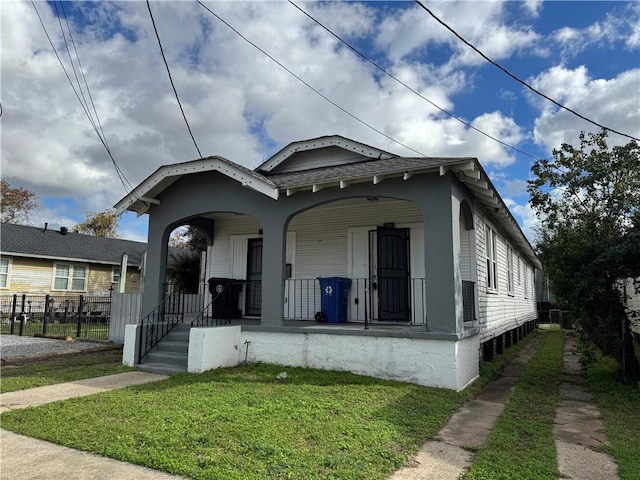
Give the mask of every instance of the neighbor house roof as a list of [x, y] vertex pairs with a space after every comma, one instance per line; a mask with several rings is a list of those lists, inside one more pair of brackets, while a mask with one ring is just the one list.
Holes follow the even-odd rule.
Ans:
[[0, 229], [0, 252], [5, 255], [91, 263], [98, 263], [114, 265], [119, 265], [123, 253], [128, 254], [128, 266], [140, 266], [143, 254], [146, 249], [146, 243], [113, 238], [98, 237], [69, 232], [63, 233], [63, 229], [57, 230], [28, 226], [9, 224], [1, 224]]

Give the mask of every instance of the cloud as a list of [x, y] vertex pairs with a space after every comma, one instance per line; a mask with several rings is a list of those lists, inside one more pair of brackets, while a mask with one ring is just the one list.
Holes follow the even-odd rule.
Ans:
[[[541, 37], [528, 27], [515, 24], [506, 24], [504, 3], [499, 1], [471, 2], [444, 2], [429, 2], [429, 8], [436, 16], [489, 57], [495, 60], [507, 58], [524, 47], [531, 47]], [[416, 6], [402, 10], [399, 14], [386, 17], [381, 23], [376, 43], [392, 61], [399, 61], [416, 52], [429, 53], [430, 48], [446, 45], [450, 48], [451, 53], [449, 69], [472, 65], [482, 65], [487, 61], [464, 44], [420, 7]]]
[[563, 26], [552, 33], [550, 39], [559, 45], [562, 50], [562, 56], [567, 59], [591, 47], [604, 48], [611, 48], [620, 44], [629, 50], [637, 48], [640, 44], [640, 4], [632, 3], [622, 8], [609, 12], [606, 17], [582, 28]]
[[[592, 79], [585, 65], [572, 69], [556, 65], [532, 79], [530, 83], [537, 89], [596, 122], [634, 136], [640, 136], [640, 118], [638, 86], [640, 82], [640, 69], [636, 69], [625, 71], [610, 79]], [[581, 131], [597, 132], [599, 128], [539, 98], [532, 98], [532, 102], [541, 112], [535, 121], [534, 132], [535, 141], [550, 151], [564, 143], [575, 144]], [[629, 139], [611, 133], [609, 140], [610, 145], [626, 144]]]
[[539, 12], [542, 6], [543, 0], [525, 0], [524, 5], [524, 7], [530, 15], [534, 17], [538, 17], [539, 16]]

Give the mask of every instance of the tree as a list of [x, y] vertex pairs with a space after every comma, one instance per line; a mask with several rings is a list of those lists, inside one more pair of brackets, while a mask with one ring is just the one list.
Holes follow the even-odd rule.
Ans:
[[170, 267], [167, 274], [170, 282], [177, 288], [182, 291], [189, 293], [198, 293], [199, 288], [200, 268], [201, 252], [206, 250], [208, 243], [205, 234], [197, 228], [190, 226], [185, 230], [180, 230], [173, 235], [169, 245], [177, 249], [170, 253], [171, 258], [169, 263]]
[[28, 223], [28, 217], [30, 212], [38, 206], [35, 193], [27, 189], [18, 187], [12, 188], [6, 180], [2, 179], [0, 182], [0, 196], [1, 218], [1, 223], [7, 223], [24, 224]]
[[111, 210], [106, 210], [102, 212], [87, 212], [84, 222], [76, 225], [72, 229], [72, 233], [81, 233], [99, 237], [116, 238], [120, 237], [117, 231], [119, 225], [118, 222], [119, 217]]
[[624, 305], [624, 295], [620, 285], [622, 279], [640, 276], [640, 147], [634, 140], [623, 146], [608, 148], [606, 130], [596, 134], [581, 133], [579, 149], [565, 143], [553, 152], [553, 160], [540, 159], [531, 167], [535, 178], [527, 183], [532, 206], [543, 223], [539, 233], [537, 247], [556, 296], [573, 313], [584, 336], [591, 341], [605, 354], [618, 359], [622, 380], [633, 383], [640, 378], [640, 370], [634, 350], [629, 320]]

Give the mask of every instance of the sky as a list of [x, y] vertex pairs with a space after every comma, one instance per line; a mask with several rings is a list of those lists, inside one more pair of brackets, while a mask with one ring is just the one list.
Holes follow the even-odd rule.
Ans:
[[[577, 145], [580, 131], [595, 132], [600, 129], [543, 99], [483, 59], [414, 2], [295, 2], [308, 14], [407, 86], [401, 84], [362, 58], [287, 1], [238, 2], [202, 1], [237, 33], [195, 1], [151, 1], [151, 8], [179, 97], [201, 156], [219, 155], [253, 169], [290, 142], [336, 134], [401, 155], [477, 157], [522, 228], [533, 242], [535, 216], [529, 205], [526, 185], [535, 158], [549, 158], [562, 143]], [[72, 226], [83, 221], [86, 213], [107, 210], [126, 195], [125, 187], [92, 124], [97, 125], [95, 111], [111, 153], [129, 185], [136, 186], [160, 166], [200, 158], [186, 127], [167, 74], [145, 2], [34, 2], [0, 1], [0, 103], [1, 176], [13, 186], [33, 190], [40, 206], [30, 214], [31, 225]], [[594, 121], [634, 137], [640, 137], [640, 2], [552, 1], [426, 1], [422, 2], [442, 21], [500, 65], [541, 92]], [[118, 229], [123, 238], [146, 241], [148, 218], [125, 212]], [[630, 139], [609, 133], [608, 145], [622, 145]], [[37, 12], [66, 69], [66, 74], [48, 41]], [[76, 67], [77, 81], [68, 56]], [[502, 144], [474, 129], [500, 140]]]

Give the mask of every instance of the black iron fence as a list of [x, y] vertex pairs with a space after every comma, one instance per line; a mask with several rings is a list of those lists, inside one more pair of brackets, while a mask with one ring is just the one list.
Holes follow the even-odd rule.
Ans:
[[[372, 282], [367, 278], [352, 278], [346, 298], [334, 297], [329, 300], [325, 298], [318, 279], [285, 279], [284, 318], [292, 320], [314, 320], [319, 312], [323, 311], [323, 301], [333, 301], [344, 303], [345, 315], [344, 321], [353, 322], [361, 322], [365, 325], [372, 321], [377, 321], [379, 317], [379, 299], [380, 291], [376, 288], [371, 288]], [[427, 299], [426, 283], [424, 278], [409, 278], [407, 282], [407, 298], [409, 313], [408, 322], [414, 324], [425, 324]]]
[[111, 315], [111, 297], [78, 295], [74, 296], [38, 295], [15, 294], [0, 296], [0, 333], [4, 334], [27, 335], [34, 335], [38, 334], [78, 338], [108, 340]]

